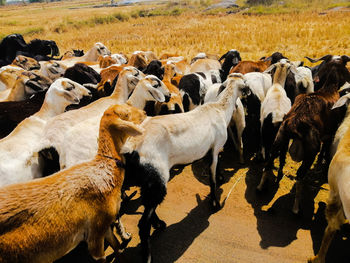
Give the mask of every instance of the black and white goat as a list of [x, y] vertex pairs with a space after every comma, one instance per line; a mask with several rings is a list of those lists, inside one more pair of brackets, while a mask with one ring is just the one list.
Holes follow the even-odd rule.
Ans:
[[151, 226], [158, 228], [163, 228], [167, 225], [159, 219], [155, 211], [157, 207], [163, 200], [166, 194], [166, 185], [170, 178], [169, 169], [177, 164], [187, 164], [202, 158], [208, 153], [210, 153], [212, 160], [210, 167], [210, 184], [212, 205], [216, 209], [220, 208], [219, 200], [216, 194], [217, 183], [216, 183], [218, 155], [225, 143], [227, 138], [227, 128], [234, 112], [237, 98], [244, 92], [246, 86], [241, 75], [233, 75], [228, 76], [227, 87], [221, 94], [217, 102], [209, 103], [200, 106], [189, 112], [170, 115], [152, 117], [145, 120], [141, 125], [145, 129], [145, 133], [127, 141], [124, 145], [122, 151], [126, 160], [126, 167], [125, 186], [135, 185], [141, 187], [142, 202], [145, 208], [143, 215], [139, 223], [140, 235], [142, 250], [143, 262], [151, 263], [150, 232]]
[[221, 83], [221, 79], [218, 70], [213, 70], [203, 73], [204, 72], [199, 72], [187, 74], [182, 77], [179, 84], [179, 88], [181, 95], [182, 93], [183, 101], [184, 111], [187, 112], [204, 103], [204, 98], [207, 91], [209, 87], [213, 84], [217, 83]]

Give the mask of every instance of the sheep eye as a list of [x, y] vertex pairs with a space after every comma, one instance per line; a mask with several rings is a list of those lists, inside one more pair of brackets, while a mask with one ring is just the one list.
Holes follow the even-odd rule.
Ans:
[[70, 86], [66, 88], [66, 91], [70, 91], [74, 89], [76, 87], [72, 84], [70, 83], [66, 83]]

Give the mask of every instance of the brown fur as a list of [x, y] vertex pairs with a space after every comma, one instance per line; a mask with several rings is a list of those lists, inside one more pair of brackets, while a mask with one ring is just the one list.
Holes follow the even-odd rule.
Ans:
[[[323, 147], [330, 145], [333, 134], [336, 130], [332, 122], [331, 108], [335, 102], [339, 99], [339, 95], [338, 90], [342, 84], [344, 64], [338, 61], [336, 62], [330, 62], [328, 69], [325, 83], [321, 89], [316, 92], [307, 95], [302, 94], [297, 97], [292, 107], [284, 119], [274, 142], [262, 180], [273, 167], [273, 160], [278, 156], [279, 152], [283, 152], [284, 158], [289, 144], [289, 139], [298, 140], [298, 147], [303, 148], [298, 151], [298, 159], [303, 161], [297, 172], [296, 195], [293, 210], [294, 214], [299, 212], [299, 203], [301, 196], [301, 184], [307, 172], [310, 168], [320, 148], [322, 142], [324, 143]], [[285, 162], [283, 159], [279, 171], [279, 178], [283, 175], [282, 169]], [[329, 161], [329, 149], [325, 149], [326, 156], [325, 157], [326, 161]]]
[[129, 135], [141, 134], [141, 130], [130, 121], [141, 123], [145, 116], [143, 112], [132, 107], [116, 105], [109, 108], [101, 119], [100, 128], [99, 148], [96, 157], [92, 160], [59, 172], [51, 176], [20, 184], [11, 185], [0, 189], [0, 262], [51, 262], [63, 256], [82, 241], [86, 241], [91, 255], [96, 259], [104, 258], [104, 240], [106, 236], [108, 242], [112, 243], [114, 250], [118, 250], [118, 243], [111, 231], [110, 226], [116, 218], [121, 203], [121, 188], [124, 176], [124, 169], [118, 167], [115, 160], [104, 156], [111, 157], [120, 160], [119, 150]]
[[163, 114], [174, 113], [176, 105], [177, 104], [179, 109], [183, 112], [184, 112], [182, 101], [182, 98], [178, 88], [174, 85], [172, 83], [172, 78], [175, 74], [175, 65], [169, 64], [168, 64], [164, 66], [164, 76], [162, 82], [166, 85], [169, 90], [171, 94], [171, 98], [170, 98], [169, 102], [165, 102], [161, 103], [157, 102], [155, 106], [155, 112], [158, 116], [161, 112], [161, 108], [166, 106], [167, 110], [168, 111], [161, 113]]
[[20, 67], [26, 70], [39, 69], [40, 69], [40, 65], [38, 61], [33, 58], [28, 57], [20, 55], [18, 55], [14, 60], [12, 63], [12, 65]]
[[240, 73], [245, 74], [251, 72], [262, 72], [266, 70], [271, 64], [271, 62], [269, 61], [240, 61], [236, 66], [231, 69], [229, 73]]
[[177, 75], [171, 78], [171, 82], [174, 86], [178, 87], [181, 79], [184, 75], [178, 74]]
[[99, 63], [99, 67], [102, 68], [106, 68], [118, 62], [110, 56], [100, 56], [98, 59]]

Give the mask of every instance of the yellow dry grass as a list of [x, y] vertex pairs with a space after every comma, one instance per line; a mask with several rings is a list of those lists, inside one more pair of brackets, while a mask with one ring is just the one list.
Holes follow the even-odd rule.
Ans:
[[[16, 32], [24, 34], [26, 41], [36, 38], [55, 40], [62, 52], [76, 48], [87, 50], [97, 41], [104, 43], [112, 52], [122, 52], [129, 54], [136, 50], [152, 50], [159, 55], [165, 52], [177, 53], [189, 59], [199, 52], [215, 53], [220, 55], [230, 49], [240, 50], [242, 58], [255, 60], [278, 50], [293, 60], [302, 60], [305, 55], [316, 57], [328, 54], [350, 54], [350, 12], [328, 12], [324, 15], [317, 12], [311, 12], [265, 15], [260, 16], [254, 15], [232, 14], [219, 13], [215, 15], [206, 15], [200, 12], [188, 11], [176, 16], [137, 17], [133, 19], [129, 14], [135, 10], [151, 8], [147, 6], [103, 8], [91, 8], [97, 1], [86, 0], [75, 2], [59, 2], [47, 4], [35, 4], [24, 6], [10, 6], [0, 8], [0, 31], [3, 36]], [[109, 21], [108, 19], [116, 14], [126, 17]]]

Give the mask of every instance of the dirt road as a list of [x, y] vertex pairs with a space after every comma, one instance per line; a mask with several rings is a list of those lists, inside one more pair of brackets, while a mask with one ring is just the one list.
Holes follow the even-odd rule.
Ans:
[[[291, 211], [294, 195], [294, 177], [297, 164], [288, 159], [285, 170], [285, 175], [280, 182], [279, 189], [270, 177], [267, 189], [261, 194], [256, 193], [255, 189], [260, 179], [263, 167], [253, 161], [248, 161], [246, 165], [238, 165], [237, 158], [230, 144], [221, 155], [220, 168], [225, 177], [225, 183], [220, 187], [221, 201], [224, 205], [220, 211], [212, 214], [209, 201], [209, 185], [205, 160], [187, 166], [183, 169], [173, 171], [174, 176], [168, 184], [168, 193], [164, 201], [157, 209], [159, 217], [167, 223], [167, 228], [162, 231], [156, 231], [152, 233], [152, 252], [155, 263], [212, 263], [216, 262], [249, 263], [282, 263], [307, 262], [308, 258], [318, 251], [326, 223], [324, 215], [325, 201], [328, 195], [327, 185], [324, 184], [325, 178], [319, 167], [314, 168], [308, 178], [308, 182], [304, 189], [301, 216], [295, 216]], [[125, 214], [122, 218], [127, 230], [133, 234], [133, 238], [128, 247], [122, 254], [119, 262], [141, 262], [140, 253], [140, 248], [137, 225], [143, 209], [140, 205], [140, 200], [137, 195], [130, 203]], [[342, 232], [335, 237], [328, 254], [327, 263], [350, 263], [350, 253], [349, 230], [345, 228]], [[78, 256], [80, 263], [85, 261]]]

